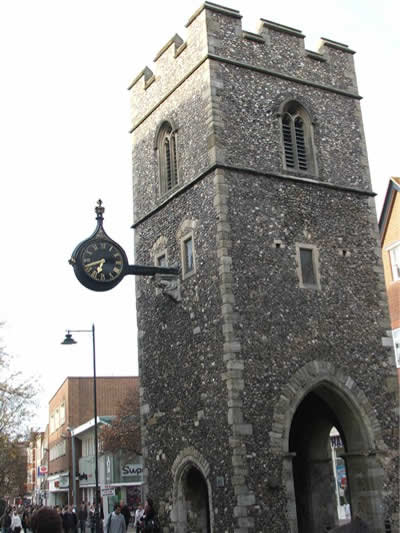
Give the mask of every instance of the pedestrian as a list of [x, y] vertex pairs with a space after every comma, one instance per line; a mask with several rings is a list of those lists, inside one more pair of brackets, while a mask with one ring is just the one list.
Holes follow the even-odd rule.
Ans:
[[36, 533], [62, 533], [62, 521], [60, 513], [56, 509], [52, 509], [49, 507], [42, 507], [37, 511], [32, 519], [32, 530]]
[[63, 511], [62, 514], [62, 522], [64, 533], [74, 533], [75, 529], [75, 524], [74, 513], [72, 513], [72, 509], [71, 506], [65, 506]]
[[137, 510], [135, 512], [134, 526], [136, 529], [136, 533], [139, 533], [140, 531], [140, 522], [142, 517], [144, 513], [143, 505], [140, 503], [138, 506]]
[[23, 513], [22, 516], [22, 527], [24, 531], [24, 533], [27, 533], [27, 530], [30, 529], [31, 525], [31, 514], [29, 508], [26, 508]]
[[155, 511], [153, 502], [151, 498], [147, 498], [145, 502], [144, 513], [141, 519], [140, 523], [140, 527], [144, 532], [148, 532], [157, 533], [160, 531], [160, 527], [158, 518]]
[[93, 533], [95, 532], [96, 524], [96, 518], [94, 505], [92, 504], [89, 509], [88, 518], [88, 524], [91, 531], [91, 533]]
[[121, 508], [119, 504], [115, 504], [113, 512], [109, 516], [107, 520], [106, 527], [106, 533], [126, 533], [126, 525], [124, 516], [121, 513]]
[[11, 510], [10, 508], [6, 508], [3, 514], [0, 518], [0, 523], [2, 530], [1, 528], [2, 533], [8, 533], [10, 532], [11, 520]]
[[11, 519], [11, 531], [14, 533], [20, 533], [20, 532], [22, 528], [22, 522], [20, 517], [16, 509], [14, 509]]
[[78, 532], [78, 519], [76, 511], [76, 507], [69, 506], [70, 510], [72, 514], [73, 522], [73, 532], [76, 533]]
[[130, 511], [128, 506], [126, 505], [124, 505], [124, 501], [122, 499], [120, 502], [121, 512], [122, 516], [123, 514], [125, 521], [127, 531], [128, 529], [130, 518]]
[[87, 508], [84, 502], [83, 501], [78, 512], [78, 520], [80, 531], [81, 533], [85, 533], [86, 531], [86, 524], [88, 516]]

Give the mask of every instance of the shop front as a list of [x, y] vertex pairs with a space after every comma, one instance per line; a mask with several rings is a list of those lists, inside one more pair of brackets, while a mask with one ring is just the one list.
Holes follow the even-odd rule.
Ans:
[[51, 475], [48, 478], [49, 489], [48, 494], [48, 506], [57, 506], [63, 507], [68, 504], [69, 482], [69, 472], [62, 472], [62, 473]]
[[93, 455], [91, 456], [81, 457], [79, 460], [79, 502], [83, 501], [89, 504], [95, 503], [95, 456]]
[[115, 454], [106, 454], [101, 457], [101, 468], [99, 467], [101, 474], [101, 486], [103, 497], [103, 507], [105, 518], [112, 512], [115, 503], [119, 503], [121, 500], [134, 512], [139, 504], [143, 502], [142, 486], [143, 484], [143, 462], [141, 456], [130, 456], [120, 451]]

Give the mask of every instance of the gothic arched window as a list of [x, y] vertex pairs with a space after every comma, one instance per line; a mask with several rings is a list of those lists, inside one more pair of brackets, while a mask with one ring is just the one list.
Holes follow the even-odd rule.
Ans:
[[298, 170], [313, 173], [315, 173], [315, 168], [312, 137], [312, 125], [309, 115], [301, 105], [295, 101], [291, 101], [284, 105], [281, 117], [285, 167], [290, 170]]
[[177, 171], [176, 139], [176, 131], [169, 122], [164, 122], [160, 128], [158, 133], [156, 146], [158, 151], [160, 184], [160, 194], [163, 195], [175, 186], [178, 182]]

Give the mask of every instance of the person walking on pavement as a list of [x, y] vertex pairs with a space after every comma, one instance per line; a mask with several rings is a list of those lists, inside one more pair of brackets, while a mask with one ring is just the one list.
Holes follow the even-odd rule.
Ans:
[[27, 530], [30, 529], [31, 525], [31, 516], [30, 509], [26, 507], [22, 515], [22, 527], [24, 531], [24, 533], [27, 533]]
[[78, 520], [80, 531], [81, 533], [85, 533], [86, 531], [86, 524], [88, 516], [88, 514], [86, 506], [84, 502], [83, 501], [78, 512]]
[[14, 533], [20, 533], [20, 532], [22, 528], [22, 522], [20, 517], [16, 509], [14, 509], [11, 519], [11, 531]]
[[105, 533], [126, 533], [126, 525], [124, 516], [121, 513], [121, 508], [119, 504], [114, 505], [114, 513], [110, 514], [107, 520]]
[[6, 508], [3, 514], [0, 518], [0, 523], [2, 530], [1, 528], [2, 533], [9, 533], [11, 524], [11, 514], [10, 516], [11, 511], [10, 508]]
[[145, 502], [144, 513], [140, 521], [140, 529], [146, 532], [159, 533], [160, 531], [160, 526], [158, 518], [156, 514], [153, 501], [151, 498], [147, 498]]
[[91, 533], [95, 533], [96, 524], [95, 511], [94, 505], [92, 504], [89, 509], [88, 516], [88, 525], [90, 529]]
[[72, 510], [71, 506], [66, 506], [63, 511], [62, 516], [63, 527], [64, 533], [74, 533], [75, 531], [75, 521], [74, 514]]
[[129, 522], [131, 517], [128, 505], [125, 505], [123, 500], [121, 500], [120, 503], [121, 513], [124, 517], [126, 526], [126, 530], [128, 530]]
[[136, 533], [140, 533], [140, 529], [141, 519], [144, 513], [144, 509], [142, 504], [139, 504], [137, 509], [135, 512], [135, 516], [134, 525], [136, 529]]

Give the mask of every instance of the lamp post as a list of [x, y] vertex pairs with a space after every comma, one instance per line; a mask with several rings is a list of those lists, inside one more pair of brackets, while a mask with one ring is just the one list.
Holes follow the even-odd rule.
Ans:
[[[64, 341], [60, 344], [66, 345], [70, 345], [78, 343], [72, 338], [72, 333], [92, 333], [93, 368], [93, 382], [94, 420], [95, 454], [95, 521], [96, 527], [95, 529], [96, 533], [100, 533], [99, 520], [99, 497], [98, 474], [98, 443], [97, 420], [97, 404], [96, 381], [96, 361], [95, 338], [95, 327], [93, 323], [91, 330], [67, 330]], [[74, 488], [74, 493], [75, 495], [76, 480], [73, 480]]]

